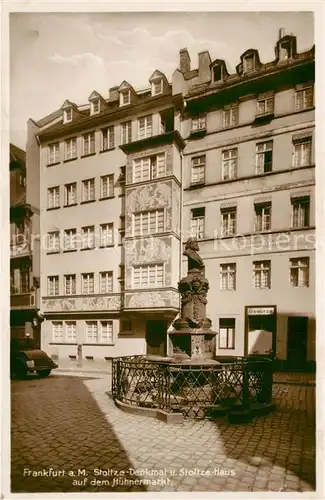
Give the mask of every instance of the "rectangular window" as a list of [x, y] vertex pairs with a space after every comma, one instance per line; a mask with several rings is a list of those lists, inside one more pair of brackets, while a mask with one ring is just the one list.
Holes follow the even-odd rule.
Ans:
[[271, 229], [271, 202], [267, 202], [269, 203], [259, 203], [255, 204], [255, 226], [254, 228], [255, 232], [259, 232], [268, 231]]
[[72, 121], [72, 107], [69, 107], [65, 109], [63, 115], [64, 113], [64, 123], [67, 123]]
[[110, 126], [103, 129], [102, 130], [102, 149], [103, 151], [114, 148], [115, 144], [115, 139], [114, 126]]
[[113, 223], [106, 223], [100, 225], [100, 245], [101, 247], [105, 247], [114, 245], [114, 229]]
[[77, 326], [76, 321], [66, 321], [65, 324], [66, 341], [71, 343], [71, 342], [75, 343], [76, 341]]
[[77, 203], [77, 184], [75, 181], [74, 183], [66, 184], [65, 187], [65, 204], [66, 206], [73, 205]]
[[134, 183], [148, 180], [158, 178], [165, 176], [165, 153], [152, 156], [133, 160], [133, 181]]
[[253, 287], [255, 288], [264, 289], [271, 288], [271, 261], [255, 261], [253, 264]]
[[60, 206], [60, 188], [61, 187], [57, 186], [48, 189], [48, 208], [59, 208]]
[[238, 124], [238, 106], [232, 106], [234, 107], [224, 108], [223, 113], [223, 128], [227, 128], [237, 126]]
[[151, 265], [142, 265], [133, 267], [133, 288], [143, 288], [162, 287], [164, 283], [164, 264], [153, 264]]
[[83, 227], [81, 228], [82, 236], [82, 249], [93, 249], [95, 246], [95, 230], [94, 226], [86, 226], [88, 227]]
[[64, 341], [64, 337], [63, 322], [61, 321], [53, 321], [52, 324], [52, 341], [55, 342], [62, 342]]
[[130, 104], [131, 100], [131, 91], [128, 89], [126, 89], [120, 92], [120, 104], [122, 105], [126, 105]]
[[257, 111], [256, 109], [257, 116], [262, 116], [272, 114], [274, 111], [274, 95], [269, 95], [271, 96], [260, 98], [258, 98], [257, 103]]
[[74, 159], [77, 157], [77, 139], [75, 138], [71, 138], [66, 140], [65, 141], [65, 160]]
[[307, 197], [292, 199], [291, 202], [291, 228], [300, 228], [309, 227], [310, 223], [309, 217], [310, 215], [310, 196], [305, 196]]
[[163, 91], [163, 80], [161, 79], [159, 79], [152, 82], [152, 95], [155, 96], [161, 94]]
[[90, 132], [83, 135], [83, 155], [86, 155], [95, 153], [95, 134], [94, 132]]
[[237, 213], [236, 207], [231, 207], [229, 208], [221, 209], [221, 235], [224, 236], [230, 236], [236, 234], [236, 211]]
[[54, 231], [56, 232], [52, 232], [48, 233], [48, 253], [60, 252], [60, 232], [58, 231]]
[[302, 89], [296, 90], [295, 95], [295, 107], [297, 111], [310, 108], [313, 107], [313, 88], [314, 87], [310, 86]]
[[219, 342], [219, 349], [235, 349], [235, 318], [220, 318], [219, 321], [219, 336], [218, 334]]
[[95, 199], [95, 179], [94, 178], [92, 179], [83, 180], [82, 183], [82, 201], [85, 202], [90, 201], [94, 201]]
[[191, 127], [192, 132], [194, 132], [200, 130], [204, 130], [206, 127], [206, 115], [204, 114], [192, 118]]
[[293, 166], [297, 168], [298, 167], [307, 166], [311, 165], [312, 137], [306, 137], [299, 140], [293, 140]]
[[290, 259], [290, 279], [292, 287], [309, 287], [309, 258], [307, 257], [305, 258], [296, 258]]
[[205, 177], [206, 159], [206, 155], [199, 155], [201, 156], [192, 157], [191, 180], [191, 184], [201, 184], [205, 182]]
[[102, 198], [106, 198], [114, 196], [114, 174], [110, 174], [110, 175], [101, 176], [100, 181], [100, 197]]
[[100, 343], [114, 344], [113, 343], [113, 322], [111, 321], [100, 321], [100, 327], [99, 331], [100, 337], [99, 339]]
[[75, 295], [76, 293], [76, 276], [75, 274], [72, 274], [68, 275], [64, 275], [64, 294], [67, 295]]
[[113, 274], [110, 270], [105, 272], [100, 272], [100, 274], [99, 293], [112, 293], [113, 291]]
[[165, 154], [158, 154], [160, 155], [151, 156], [150, 159], [151, 175], [151, 179], [153, 179], [160, 178], [165, 176]]
[[213, 81], [216, 82], [220, 82], [222, 80], [223, 74], [222, 67], [221, 65], [217, 65], [213, 67]]
[[256, 144], [256, 174], [260, 174], [270, 172], [272, 171], [272, 167], [273, 145], [273, 140], [265, 142]]
[[82, 292], [80, 293], [85, 294], [94, 294], [94, 273], [83, 273], [82, 276], [82, 288], [81, 286]]
[[48, 292], [47, 290], [48, 296], [52, 296], [59, 295], [59, 276], [57, 275], [55, 276], [49, 276], [48, 279]]
[[164, 209], [157, 210], [141, 212], [133, 214], [133, 236], [153, 234], [165, 231], [164, 214]]
[[220, 264], [220, 290], [235, 290], [236, 288], [236, 265], [235, 263], [231, 263], [229, 264]]
[[191, 210], [191, 235], [193, 238], [202, 239], [204, 238], [205, 222], [205, 207], [201, 207], [199, 208], [195, 208]]
[[77, 246], [76, 229], [68, 229], [64, 231], [64, 250], [66, 251], [77, 250]]
[[279, 58], [281, 61], [291, 59], [292, 57], [293, 50], [292, 49], [292, 45], [291, 41], [286, 41], [288, 42], [282, 42], [280, 46]]
[[224, 180], [233, 179], [237, 177], [237, 167], [238, 149], [236, 148], [226, 150], [222, 151], [222, 180]]
[[95, 319], [94, 321], [86, 321], [86, 342], [89, 343], [97, 343], [98, 341], [98, 323]]
[[243, 64], [244, 68], [243, 68], [245, 73], [250, 72], [255, 70], [255, 55], [253, 54], [249, 55], [247, 55], [244, 59]]
[[132, 123], [133, 122], [129, 121], [121, 124], [121, 144], [126, 144], [132, 141]]
[[26, 293], [30, 292], [30, 268], [28, 267], [24, 267], [26, 268], [20, 268], [20, 293]]
[[19, 183], [21, 187], [26, 187], [26, 176], [24, 174], [20, 174], [19, 179]]
[[151, 137], [152, 135], [152, 115], [147, 115], [149, 116], [142, 117], [138, 119], [138, 136], [139, 140], [144, 138]]
[[55, 143], [48, 145], [48, 165], [54, 164], [60, 162], [60, 143], [58, 142], [56, 143]]
[[91, 114], [98, 114], [100, 111], [100, 99], [96, 99], [91, 102]]

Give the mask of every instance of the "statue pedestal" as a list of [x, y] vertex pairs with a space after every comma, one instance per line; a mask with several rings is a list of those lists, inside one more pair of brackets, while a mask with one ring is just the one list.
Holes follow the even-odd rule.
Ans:
[[211, 330], [211, 320], [206, 315], [207, 293], [209, 289], [209, 283], [204, 274], [204, 265], [202, 260], [197, 253], [199, 249], [197, 241], [189, 239], [186, 244], [186, 249], [184, 253], [188, 258], [188, 271], [187, 276], [181, 279], [178, 284], [178, 290], [181, 295], [181, 310], [180, 317], [173, 324], [174, 330], [168, 334], [173, 344], [173, 349], [172, 358], [182, 363], [195, 364], [218, 363], [213, 360], [215, 351], [214, 341], [217, 333]]
[[197, 328], [195, 329], [185, 328], [181, 330], [174, 329], [169, 335], [173, 346], [173, 352], [170, 356], [178, 362], [193, 364], [217, 364], [218, 362], [213, 360], [214, 354], [214, 340], [216, 336], [216, 333], [209, 329], [203, 329]]

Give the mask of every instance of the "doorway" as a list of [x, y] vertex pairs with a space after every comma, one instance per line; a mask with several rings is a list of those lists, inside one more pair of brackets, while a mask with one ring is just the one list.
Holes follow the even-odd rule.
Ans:
[[146, 331], [147, 355], [153, 355], [166, 356], [167, 342], [167, 325], [166, 321], [162, 320], [147, 320], [146, 327]]
[[288, 365], [293, 368], [301, 368], [305, 365], [307, 358], [307, 348], [308, 326], [308, 317], [300, 316], [301, 317], [295, 316], [297, 317], [288, 317], [287, 338], [287, 359]]

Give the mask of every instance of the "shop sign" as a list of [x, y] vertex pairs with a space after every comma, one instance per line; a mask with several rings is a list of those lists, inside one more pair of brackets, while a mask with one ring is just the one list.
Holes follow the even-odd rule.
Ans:
[[275, 308], [273, 307], [249, 307], [247, 311], [247, 315], [273, 315], [275, 311]]

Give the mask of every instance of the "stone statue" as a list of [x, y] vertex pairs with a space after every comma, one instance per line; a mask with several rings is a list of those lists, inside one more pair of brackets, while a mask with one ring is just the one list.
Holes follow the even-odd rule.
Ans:
[[185, 250], [182, 254], [188, 257], [188, 271], [191, 271], [193, 269], [203, 270], [204, 264], [201, 258], [198, 253], [199, 249], [199, 246], [197, 240], [192, 238], [189, 238], [186, 243], [185, 246]]

